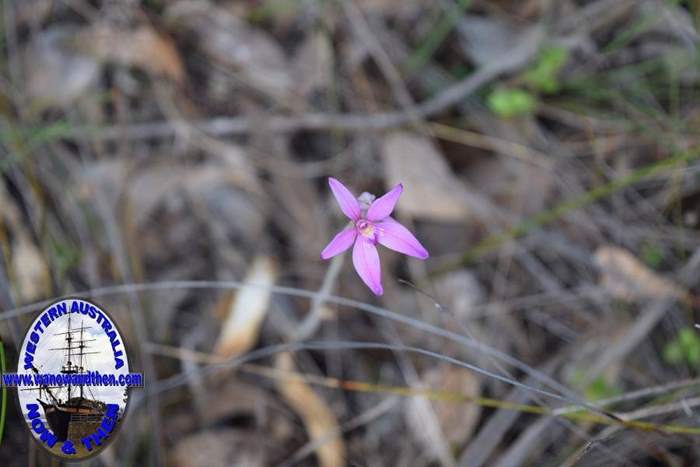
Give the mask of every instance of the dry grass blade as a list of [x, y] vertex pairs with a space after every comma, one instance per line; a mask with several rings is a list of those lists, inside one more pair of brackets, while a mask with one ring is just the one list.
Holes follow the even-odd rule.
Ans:
[[[334, 413], [320, 396], [313, 391], [305, 382], [297, 378], [279, 379], [276, 386], [284, 399], [302, 419], [308, 434], [312, 442], [318, 442], [316, 453], [320, 467], [342, 467], [346, 465], [345, 458], [345, 445], [340, 435], [341, 431]], [[289, 353], [281, 353], [276, 360], [276, 368], [286, 372], [294, 371], [293, 359]]]
[[[472, 435], [481, 414], [480, 406], [473, 404], [464, 404], [458, 407], [443, 401], [435, 401], [433, 405], [437, 417], [448, 442], [454, 445], [463, 445]], [[441, 365], [430, 370], [425, 376], [425, 382], [430, 387], [439, 387], [442, 391], [458, 393], [467, 400], [475, 400], [479, 398], [481, 391], [480, 381], [474, 373], [447, 365]]]
[[232, 301], [229, 312], [222, 326], [221, 332], [215, 347], [215, 353], [224, 357], [231, 357], [248, 351], [256, 344], [262, 322], [269, 308], [270, 296], [269, 286], [273, 285], [277, 278], [277, 267], [271, 259], [261, 255], [255, 259], [245, 279], [245, 284], [253, 284], [257, 287], [243, 287]]

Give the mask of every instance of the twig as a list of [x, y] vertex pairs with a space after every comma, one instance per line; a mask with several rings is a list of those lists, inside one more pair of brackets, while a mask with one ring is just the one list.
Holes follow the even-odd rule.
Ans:
[[293, 341], [302, 341], [308, 338], [315, 333], [321, 322], [324, 301], [329, 295], [336, 281], [344, 260], [344, 255], [338, 255], [332, 259], [324, 278], [322, 285], [317, 295], [312, 298], [310, 310], [308, 314], [293, 333], [291, 339]]
[[[541, 31], [537, 29], [520, 43], [518, 49], [509, 54], [482, 67], [465, 79], [450, 86], [437, 95], [407, 110], [373, 114], [369, 115], [351, 114], [311, 113], [299, 116], [272, 116], [264, 120], [241, 117], [220, 117], [198, 122], [188, 122], [204, 132], [216, 136], [243, 134], [262, 129], [267, 132], [292, 132], [300, 130], [334, 130], [357, 131], [386, 129], [417, 122], [440, 113], [457, 104], [486, 84], [503, 74], [516, 70], [528, 62], [537, 52], [541, 38]], [[119, 125], [98, 128], [84, 127], [66, 131], [65, 137], [90, 137], [102, 140], [112, 140], [126, 137], [132, 140], [171, 137], [180, 130], [180, 126], [167, 122], [153, 122], [123, 126]]]
[[[366, 18], [354, 0], [342, 2], [342, 6], [358, 38], [364, 45], [378, 66], [390, 85], [395, 98], [403, 109], [410, 114], [414, 112], [415, 103], [404, 82], [398, 69], [392, 62], [390, 57], [373, 32]], [[418, 115], [412, 115], [410, 119], [418, 121], [422, 120]]]

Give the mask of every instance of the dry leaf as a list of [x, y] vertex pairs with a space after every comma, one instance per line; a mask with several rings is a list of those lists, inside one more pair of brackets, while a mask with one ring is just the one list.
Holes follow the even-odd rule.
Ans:
[[484, 291], [474, 274], [467, 270], [463, 270], [452, 271], [436, 278], [434, 285], [439, 301], [451, 313], [458, 318], [460, 322], [466, 322], [471, 319], [472, 308], [476, 305], [484, 301]]
[[520, 38], [513, 26], [501, 20], [483, 16], [471, 15], [463, 15], [457, 25], [459, 32], [459, 42], [465, 52], [473, 61], [476, 65], [483, 66], [511, 52]]
[[20, 224], [20, 213], [15, 204], [11, 201], [10, 197], [7, 193], [4, 183], [0, 183], [0, 220], [7, 226], [12, 227]]
[[33, 242], [29, 234], [21, 223], [21, 215], [17, 207], [11, 200], [3, 184], [0, 184], [0, 231], [5, 229], [11, 232], [13, 239], [11, 246], [10, 265], [12, 278], [15, 292], [19, 301], [24, 303], [34, 301], [45, 295], [50, 284], [50, 274], [48, 266], [38, 247]]
[[314, 91], [326, 89], [331, 81], [333, 72], [333, 51], [327, 34], [319, 32], [310, 35], [300, 47], [296, 54], [292, 65], [291, 74], [295, 87], [295, 92], [304, 97], [310, 96]]
[[[468, 401], [457, 403], [453, 401], [436, 401], [431, 402], [443, 432], [450, 443], [461, 446], [471, 437], [481, 414], [481, 406]], [[481, 390], [479, 378], [472, 372], [448, 364], [444, 364], [427, 371], [423, 378], [427, 387], [436, 388], [442, 391], [451, 392], [473, 398], [479, 397]]]
[[185, 76], [183, 64], [178, 52], [171, 39], [158, 33], [149, 26], [143, 25], [133, 29], [121, 29], [108, 25], [102, 24], [80, 33], [80, 41], [88, 51], [102, 60], [115, 62], [127, 66], [140, 68], [158, 76], [166, 76], [181, 85]]
[[100, 65], [96, 59], [80, 52], [75, 45], [76, 28], [71, 27], [52, 27], [40, 33], [27, 45], [22, 54], [23, 73], [26, 80], [26, 91], [32, 105], [32, 110], [39, 111], [52, 106], [66, 106], [83, 96], [96, 86], [100, 70]]
[[223, 324], [214, 353], [224, 357], [232, 357], [245, 352], [250, 349], [256, 344], [262, 322], [268, 310], [271, 292], [269, 287], [273, 286], [277, 278], [277, 266], [269, 257], [259, 256], [254, 261], [245, 279], [246, 283], [256, 285], [252, 287], [244, 287], [238, 291], [232, 303], [228, 316]]
[[[139, 172], [130, 180], [129, 189], [129, 197], [133, 204], [134, 225], [142, 225], [159, 205], [165, 202], [178, 192], [184, 191], [192, 197], [204, 196], [221, 187], [241, 187], [245, 189], [251, 188], [254, 184], [249, 182], [243, 177], [244, 173], [233, 167], [223, 167], [213, 164], [209, 164], [196, 167], [190, 167], [166, 165], [155, 165]], [[257, 225], [258, 221], [249, 225]], [[236, 221], [241, 223], [241, 218]], [[252, 217], [256, 217], [254, 212]]]
[[402, 196], [401, 201], [398, 205], [399, 211], [412, 216], [441, 221], [464, 221], [468, 214], [468, 208], [465, 200], [467, 196], [465, 188], [455, 177], [443, 157], [427, 138], [406, 132], [397, 132], [386, 135], [382, 147], [382, 154], [389, 187], [401, 182], [407, 187]]
[[291, 90], [293, 84], [289, 72], [289, 65], [284, 52], [279, 44], [265, 32], [251, 27], [225, 9], [217, 9], [204, 2], [180, 1], [167, 11], [168, 18], [183, 24], [201, 37], [199, 44], [207, 55], [217, 64], [230, 66], [240, 73], [242, 78], [251, 85], [275, 95], [287, 95]]
[[410, 429], [414, 437], [423, 447], [426, 452], [433, 458], [439, 461], [441, 465], [450, 467], [456, 466], [456, 462], [446, 438], [446, 434], [443, 430], [431, 403], [427, 398], [415, 396], [406, 400], [406, 409], [404, 413], [406, 417], [406, 422]]
[[259, 441], [258, 436], [246, 436], [238, 430], [230, 428], [221, 428], [202, 431], [184, 438], [177, 443], [172, 452], [169, 465], [180, 467], [197, 467], [201, 466], [218, 467], [226, 467], [234, 465], [238, 467], [262, 467], [266, 465], [265, 458], [265, 448]]
[[[299, 379], [292, 378], [288, 379], [279, 379], [277, 386], [279, 391], [287, 402], [301, 418], [311, 441], [320, 443], [316, 449], [316, 454], [321, 467], [341, 467], [345, 465], [345, 447], [335, 415], [323, 400], [305, 383]], [[292, 358], [289, 353], [281, 353], [276, 360], [276, 368], [283, 371], [290, 372], [295, 370]]]
[[275, 402], [270, 395], [259, 387], [235, 380], [233, 381], [225, 381], [221, 384], [217, 386], [211, 385], [207, 387], [209, 402], [202, 407], [201, 418], [207, 424], [215, 424], [226, 418], [230, 418], [236, 415], [245, 415], [256, 416], [256, 407], [273, 407]]
[[595, 261], [602, 271], [601, 281], [604, 288], [614, 297], [624, 300], [673, 298], [681, 300], [685, 300], [689, 297], [686, 291], [672, 282], [660, 276], [646, 266], [628, 251], [617, 247], [606, 246], [598, 248], [595, 254]]
[[12, 250], [12, 265], [15, 281], [15, 285], [19, 299], [23, 303], [34, 301], [43, 296], [49, 284], [50, 276], [47, 265], [41, 253], [34, 243], [30, 239], [27, 234], [22, 231], [18, 231]]

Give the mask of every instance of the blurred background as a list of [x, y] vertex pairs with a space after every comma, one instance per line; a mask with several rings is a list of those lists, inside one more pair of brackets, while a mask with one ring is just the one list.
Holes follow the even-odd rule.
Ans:
[[[110, 313], [128, 341], [132, 367], [146, 375], [146, 387], [132, 392], [128, 414], [113, 445], [85, 466], [252, 466], [688, 466], [700, 464], [698, 285], [700, 274], [700, 188], [698, 23], [700, 4], [697, 0], [248, 0], [2, 0], [0, 30], [0, 333], [13, 371], [24, 330], [46, 302], [68, 294], [92, 298]], [[357, 277], [348, 254], [323, 262], [318, 254], [346, 221], [327, 187], [328, 176], [338, 178], [357, 195], [366, 191], [379, 196], [400, 181], [405, 188], [394, 215], [415, 233], [432, 255], [424, 262], [380, 248], [385, 295], [376, 298]], [[6, 429], [0, 447], [0, 466], [61, 465], [31, 441], [9, 391]]]

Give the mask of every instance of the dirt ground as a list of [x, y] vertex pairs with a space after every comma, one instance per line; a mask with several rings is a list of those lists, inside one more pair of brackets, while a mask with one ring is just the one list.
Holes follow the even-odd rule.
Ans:
[[[0, 332], [7, 355], [7, 372], [15, 369], [25, 329], [45, 304], [67, 295], [93, 300], [108, 312], [124, 335], [132, 368], [145, 374], [145, 386], [133, 391], [123, 426], [111, 446], [85, 466], [252, 466], [690, 466], [700, 464], [700, 328], [700, 235], [700, 83], [699, 40], [700, 2], [693, 0], [256, 0], [6, 0], [0, 3]], [[29, 439], [9, 389], [0, 465], [13, 467], [61, 465]]]

